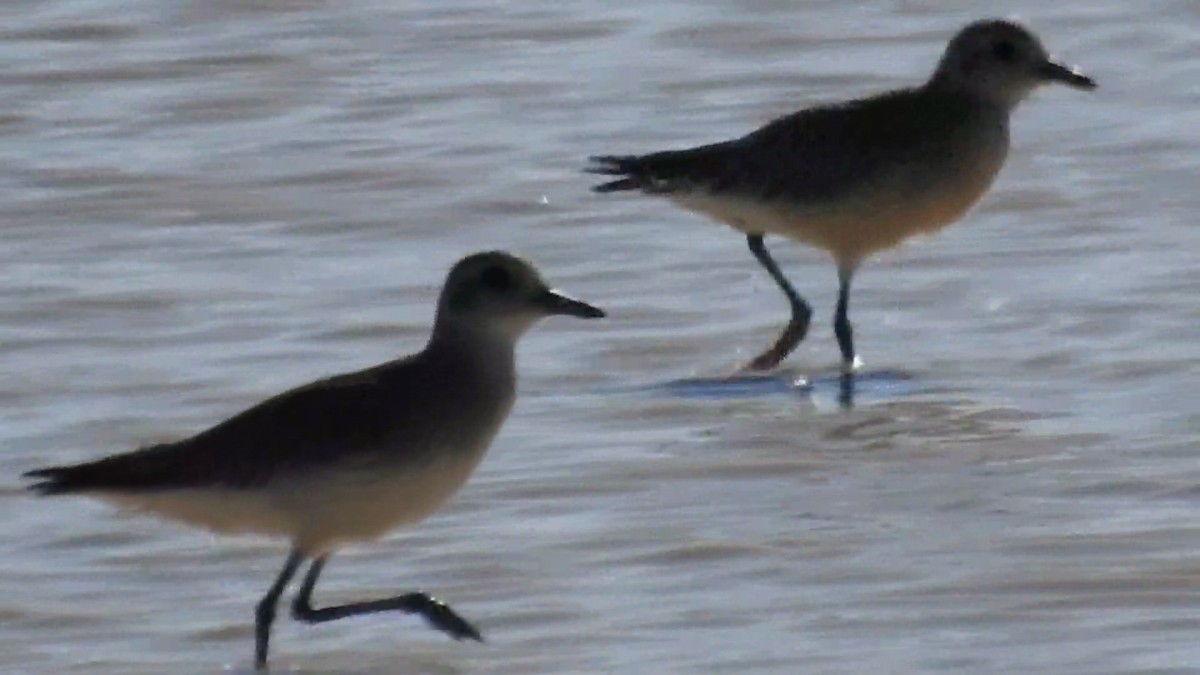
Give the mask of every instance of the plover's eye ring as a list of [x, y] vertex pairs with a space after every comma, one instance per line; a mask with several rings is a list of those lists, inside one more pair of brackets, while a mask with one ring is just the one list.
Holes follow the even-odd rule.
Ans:
[[497, 266], [490, 266], [484, 270], [481, 276], [482, 284], [489, 289], [501, 293], [509, 291], [513, 285], [513, 280], [511, 274], [504, 268]]
[[1016, 47], [1011, 41], [1005, 40], [1000, 40], [992, 46], [992, 53], [995, 58], [1002, 62], [1009, 62], [1013, 61], [1016, 55]]

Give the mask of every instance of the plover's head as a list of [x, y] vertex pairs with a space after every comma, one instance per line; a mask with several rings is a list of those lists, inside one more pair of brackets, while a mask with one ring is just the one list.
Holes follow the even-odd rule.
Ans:
[[1012, 108], [1042, 84], [1059, 83], [1082, 89], [1095, 89], [1095, 81], [1074, 69], [1055, 62], [1037, 37], [1024, 27], [1007, 20], [984, 20], [967, 25], [950, 41], [931, 81], [932, 85], [966, 91], [985, 99]]
[[528, 262], [504, 251], [490, 251], [471, 255], [457, 262], [449, 273], [439, 301], [438, 323], [448, 320], [460, 325], [464, 323], [516, 338], [539, 320], [551, 315], [565, 315], [586, 318], [605, 317], [603, 310], [571, 297], [549, 287], [535, 268]]

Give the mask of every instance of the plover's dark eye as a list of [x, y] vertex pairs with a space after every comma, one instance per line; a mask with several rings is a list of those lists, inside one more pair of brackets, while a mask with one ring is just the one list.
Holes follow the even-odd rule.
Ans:
[[497, 266], [492, 266], [485, 269], [481, 276], [481, 280], [484, 286], [489, 289], [501, 293], [506, 292], [512, 288], [513, 284], [513, 280], [511, 274], [504, 268]]
[[1010, 62], [1016, 57], [1016, 48], [1014, 44], [1006, 39], [995, 43], [992, 48], [993, 56], [998, 60], [1002, 62]]

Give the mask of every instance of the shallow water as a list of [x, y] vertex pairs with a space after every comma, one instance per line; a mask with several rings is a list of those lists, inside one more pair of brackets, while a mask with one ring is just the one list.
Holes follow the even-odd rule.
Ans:
[[[523, 342], [521, 401], [484, 465], [454, 504], [415, 530], [336, 556], [319, 593], [328, 601], [423, 587], [449, 600], [486, 633], [487, 646], [454, 644], [410, 617], [379, 617], [309, 628], [280, 620], [272, 654], [276, 671], [305, 673], [770, 672], [1195, 673], [1200, 585], [1197, 346], [1200, 295], [1197, 169], [1200, 146], [1200, 9], [1192, 2], [935, 2], [505, 2], [12, 0], [0, 12], [0, 168], [1, 475], [0, 671], [16, 673], [244, 672], [250, 667], [252, 607], [283, 561], [280, 543], [211, 538], [78, 499], [36, 501], [19, 490], [20, 472], [190, 434], [272, 393], [328, 373], [365, 366], [420, 347], [443, 271], [464, 252], [498, 246], [528, 254], [556, 284], [611, 311], [606, 323], [550, 321]], [[838, 406], [831, 315], [836, 281], [827, 259], [780, 240], [771, 248], [822, 317], [782, 378], [730, 387], [711, 383], [770, 342], [785, 319], [785, 304], [735, 234], [653, 199], [592, 196], [579, 169], [588, 154], [656, 149], [726, 138], [798, 106], [914, 82], [925, 74], [956, 27], [982, 15], [1022, 15], [1065, 60], [1085, 66], [1102, 84], [1095, 94], [1047, 89], [1018, 112], [1011, 158], [991, 195], [962, 224], [873, 261], [857, 278], [853, 314], [867, 370], [853, 410]]]

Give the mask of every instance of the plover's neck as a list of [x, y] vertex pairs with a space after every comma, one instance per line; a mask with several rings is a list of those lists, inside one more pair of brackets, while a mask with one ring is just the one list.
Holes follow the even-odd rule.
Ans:
[[921, 87], [924, 91], [941, 95], [960, 97], [975, 104], [981, 109], [990, 109], [997, 113], [1007, 116], [1027, 97], [1029, 92], [1024, 89], [1004, 89], [998, 90], [967, 80], [963, 80], [960, 76], [939, 70]]
[[432, 356], [453, 359], [465, 365], [474, 365], [500, 376], [511, 377], [515, 370], [515, 345], [523, 331], [516, 331], [483, 321], [458, 319], [441, 316], [436, 323], [425, 351]]

